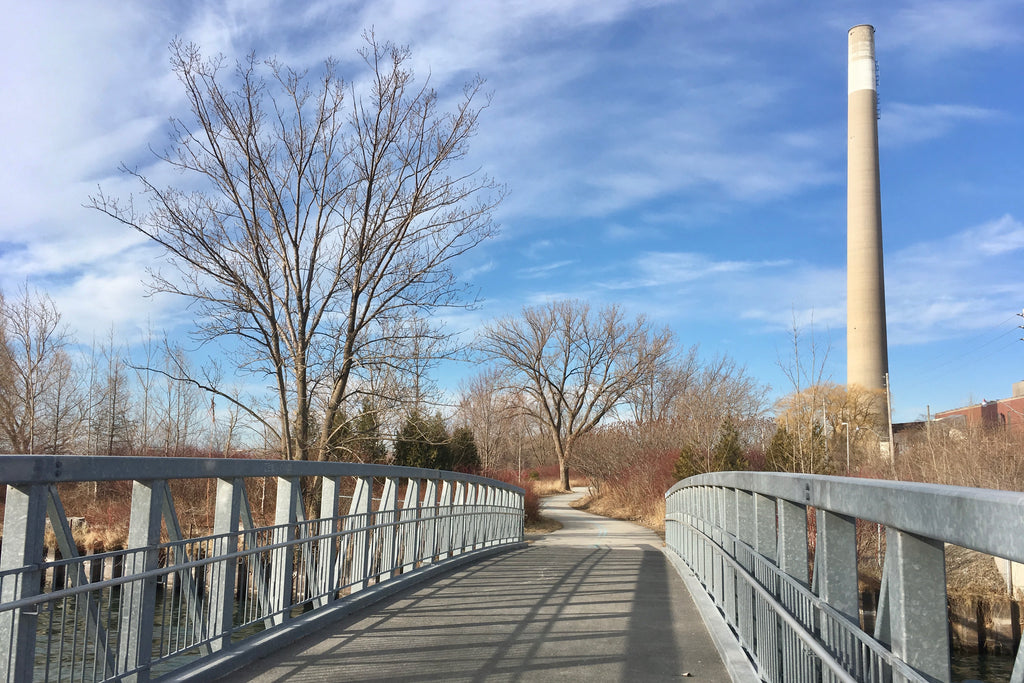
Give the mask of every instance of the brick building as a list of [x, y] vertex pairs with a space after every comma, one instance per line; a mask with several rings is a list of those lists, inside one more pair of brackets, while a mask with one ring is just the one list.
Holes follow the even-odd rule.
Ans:
[[979, 404], [938, 412], [934, 416], [935, 420], [964, 421], [968, 426], [1005, 427], [1015, 429], [1024, 429], [1024, 382], [1018, 382], [1013, 385], [1012, 397], [994, 400], [984, 400]]

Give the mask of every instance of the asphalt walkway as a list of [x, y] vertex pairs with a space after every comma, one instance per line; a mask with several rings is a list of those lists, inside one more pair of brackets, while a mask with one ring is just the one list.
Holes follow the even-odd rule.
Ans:
[[312, 636], [284, 648], [227, 677], [233, 681], [580, 681], [660, 681], [683, 680], [725, 682], [731, 679], [686, 588], [661, 551], [662, 541], [656, 534], [636, 525], [595, 516], [569, 508], [572, 495], [545, 499], [545, 514], [562, 522], [563, 530], [531, 539], [530, 547], [483, 560], [426, 583], [344, 619]]

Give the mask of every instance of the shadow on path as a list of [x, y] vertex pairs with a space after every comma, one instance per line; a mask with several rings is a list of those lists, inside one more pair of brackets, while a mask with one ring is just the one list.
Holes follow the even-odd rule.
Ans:
[[463, 568], [351, 616], [230, 676], [230, 680], [275, 681], [492, 681], [583, 680], [612, 681], [674, 680], [688, 673], [701, 682], [730, 680], [686, 589], [661, 552], [652, 547], [641, 528], [633, 539], [619, 529], [610, 532], [616, 539], [616, 547], [603, 546], [600, 535], [587, 538], [567, 524], [568, 534], [578, 542], [564, 543], [556, 531], [549, 540]]

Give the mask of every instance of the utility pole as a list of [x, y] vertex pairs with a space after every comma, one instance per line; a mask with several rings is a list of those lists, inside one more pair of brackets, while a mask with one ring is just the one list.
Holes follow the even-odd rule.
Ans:
[[884, 381], [886, 393], [887, 413], [887, 418], [890, 456], [895, 471], [895, 445], [893, 435], [891, 392], [890, 387], [889, 374], [887, 371], [884, 376]]
[[850, 426], [848, 422], [842, 422], [841, 425], [845, 427], [846, 437], [846, 473], [848, 477], [850, 473], [850, 433], [849, 426]]

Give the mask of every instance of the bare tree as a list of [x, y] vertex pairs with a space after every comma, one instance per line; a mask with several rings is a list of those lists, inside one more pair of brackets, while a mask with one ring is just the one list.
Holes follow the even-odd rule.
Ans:
[[737, 428], [743, 441], [749, 443], [753, 440], [759, 424], [759, 419], [765, 411], [768, 388], [749, 375], [744, 366], [738, 365], [730, 356], [720, 355], [703, 364], [676, 401], [673, 410], [676, 419], [682, 422], [685, 442], [700, 455], [700, 471], [713, 471], [714, 449], [719, 439], [723, 421], [728, 420]]
[[639, 427], [665, 421], [671, 417], [673, 406], [676, 402], [690, 387], [699, 368], [697, 354], [698, 350], [695, 346], [680, 352], [674, 351], [654, 368], [653, 372], [640, 383], [630, 392], [629, 403], [632, 408], [634, 421]]
[[11, 450], [16, 453], [34, 453], [56, 449], [60, 439], [53, 431], [68, 421], [77, 402], [75, 369], [65, 349], [69, 342], [67, 333], [55, 304], [47, 295], [31, 291], [25, 286], [14, 300], [7, 300], [0, 294], [0, 404], [0, 428]]
[[56, 352], [51, 366], [52, 380], [43, 409], [44, 423], [47, 429], [43, 451], [47, 453], [62, 454], [75, 452], [81, 445], [80, 439], [85, 433], [87, 410], [86, 396], [83, 392], [83, 377], [67, 350], [61, 349]]
[[569, 489], [569, 468], [573, 462], [575, 446], [580, 437], [594, 429], [604, 417], [616, 409], [639, 384], [648, 381], [659, 361], [670, 351], [671, 335], [667, 330], [654, 332], [642, 316], [628, 322], [618, 305], [609, 306], [594, 314], [587, 303], [575, 300], [563, 300], [532, 308], [524, 308], [521, 316], [501, 318], [485, 327], [480, 344], [483, 352], [504, 370], [507, 383], [529, 397], [524, 409], [546, 429], [559, 465], [563, 488]]
[[513, 421], [520, 409], [509, 393], [502, 390], [501, 373], [497, 368], [489, 368], [472, 378], [461, 387], [458, 414], [464, 424], [472, 430], [481, 464], [484, 470], [495, 468], [504, 450], [508, 447], [513, 431]]
[[[452, 112], [441, 111], [437, 94], [430, 87], [416, 85], [408, 65], [409, 50], [378, 42], [371, 32], [361, 55], [369, 69], [368, 92], [359, 96], [336, 75], [336, 63], [329, 59], [315, 79], [271, 60], [261, 64], [252, 54], [226, 78], [223, 58], [205, 60], [196, 46], [173, 42], [171, 62], [191, 105], [191, 120], [172, 120], [172, 148], [158, 156], [201, 189], [161, 188], [136, 169], [123, 169], [141, 183], [152, 207], [145, 213], [100, 192], [91, 205], [163, 246], [176, 274], [151, 273], [153, 289], [187, 297], [197, 312], [198, 336], [205, 341], [232, 338], [249, 350], [239, 367], [268, 378], [276, 395], [278, 419], [273, 420], [243, 403], [237, 404], [272, 433], [286, 459], [322, 459], [351, 388], [354, 371], [370, 372], [380, 357], [375, 346], [404, 319], [427, 316], [435, 308], [466, 303], [450, 262], [492, 234], [491, 213], [502, 193], [489, 179], [461, 166], [477, 125], [482, 81], [471, 82]], [[323, 393], [319, 430], [311, 421], [316, 392]], [[232, 395], [193, 376], [190, 381], [231, 401]]]
[[[163, 367], [160, 371], [165, 380], [158, 395], [154, 398], [154, 409], [157, 419], [156, 429], [162, 451], [165, 455], [180, 456], [189, 448], [197, 445], [197, 437], [200, 431], [198, 423], [203, 404], [201, 393], [194, 384], [180, 381], [176, 377], [190, 377], [195, 375], [185, 352], [181, 347], [165, 343], [163, 351]], [[231, 392], [231, 404], [236, 406], [240, 403], [238, 392]], [[203, 378], [212, 385], [220, 385], [218, 378], [208, 375]]]
[[[96, 453], [107, 455], [129, 455], [137, 444], [135, 437], [131, 415], [131, 392], [129, 367], [122, 347], [116, 343], [115, 330], [111, 327], [105, 344], [98, 349], [106, 368], [97, 364], [92, 374], [94, 386], [89, 391], [94, 403], [90, 411], [91, 419], [90, 429], [92, 433], [90, 442], [94, 444]], [[95, 360], [96, 349], [92, 349]]]

